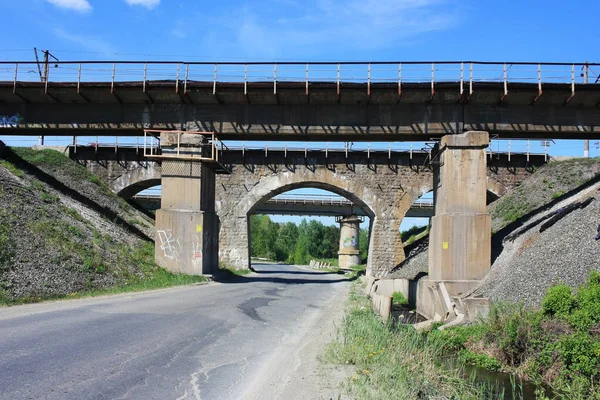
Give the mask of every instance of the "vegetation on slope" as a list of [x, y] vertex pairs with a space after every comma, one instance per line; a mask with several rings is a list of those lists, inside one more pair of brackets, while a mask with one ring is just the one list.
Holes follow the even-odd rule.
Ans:
[[171, 274], [155, 265], [153, 243], [148, 236], [152, 231], [152, 223], [108, 190], [106, 186], [84, 168], [60, 153], [52, 150], [10, 149], [6, 148], [0, 163], [0, 304], [14, 304], [56, 298], [130, 290], [140, 290], [203, 281], [202, 277], [191, 277]]
[[572, 293], [571, 288], [563, 284], [559, 284], [549, 289], [544, 297], [541, 309], [526, 308], [512, 303], [498, 303], [493, 306], [488, 316], [475, 324], [441, 331], [433, 331], [429, 334], [431, 338], [441, 339], [444, 344], [445, 351], [457, 351], [465, 361], [490, 369], [501, 369], [514, 372], [538, 384], [545, 384], [552, 388], [557, 397], [569, 399], [600, 399], [600, 392], [597, 388], [600, 377], [600, 273], [595, 271], [590, 274], [587, 283], [579, 288], [576, 293]]
[[589, 158], [575, 158], [571, 159], [553, 161], [539, 169], [520, 186], [505, 195], [490, 205], [488, 209], [493, 218], [492, 227], [493, 231], [497, 232], [512, 223], [535, 210], [557, 200], [585, 184], [596, 181], [600, 178], [600, 163], [597, 159]]

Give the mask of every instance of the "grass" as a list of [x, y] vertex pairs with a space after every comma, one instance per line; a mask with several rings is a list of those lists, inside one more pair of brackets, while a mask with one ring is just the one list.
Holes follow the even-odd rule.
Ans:
[[[5, 306], [10, 306], [55, 300], [92, 297], [106, 295], [111, 295], [130, 292], [136, 292], [166, 288], [170, 287], [202, 283], [208, 282], [205, 276], [188, 275], [172, 273], [156, 265], [153, 260], [154, 256], [154, 249], [152, 243], [145, 243], [134, 248], [123, 246], [122, 254], [131, 262], [136, 262], [141, 271], [141, 274], [123, 274], [116, 286], [109, 288], [87, 288], [79, 291], [57, 295], [37, 296], [32, 296], [16, 299], [9, 298], [6, 292], [0, 291], [0, 305]], [[97, 270], [97, 265], [91, 264], [97, 273], [102, 273]], [[102, 259], [99, 258], [95, 260], [102, 265]], [[94, 262], [93, 259], [87, 259], [88, 262]]]
[[476, 382], [474, 378], [464, 378], [459, 368], [444, 367], [439, 361], [444, 349], [442, 342], [429, 340], [427, 336], [406, 325], [395, 325], [388, 321], [382, 321], [372, 310], [368, 298], [360, 293], [360, 285], [353, 285], [348, 310], [338, 332], [338, 338], [326, 348], [321, 360], [328, 363], [354, 366], [356, 373], [343, 384], [351, 396], [356, 399], [417, 399], [421, 398], [478, 399], [495, 399], [502, 398], [500, 391], [489, 384]]
[[408, 301], [402, 292], [394, 292], [392, 295], [392, 300], [393, 304], [402, 305], [407, 305], [408, 303]]
[[236, 277], [245, 276], [250, 274], [253, 272], [249, 269], [237, 269], [226, 265], [222, 263], [219, 263], [219, 270], [225, 274], [228, 275]]
[[83, 166], [73, 162], [68, 156], [60, 152], [51, 149], [35, 150], [30, 148], [18, 147], [11, 147], [11, 150], [19, 157], [29, 163], [41, 168], [46, 168], [58, 171], [73, 178], [90, 182], [98, 186], [106, 195], [113, 195], [108, 186], [95, 175], [90, 172]]
[[0, 165], [7, 169], [10, 172], [14, 175], [20, 178], [23, 178], [25, 174], [22, 170], [18, 168], [7, 160], [3, 159], [0, 160]]

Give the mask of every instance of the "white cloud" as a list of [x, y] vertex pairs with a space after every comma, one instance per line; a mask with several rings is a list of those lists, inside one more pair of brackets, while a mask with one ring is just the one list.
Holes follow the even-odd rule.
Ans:
[[45, 0], [58, 7], [73, 10], [80, 12], [88, 12], [92, 10], [91, 6], [87, 0]]
[[161, 0], [125, 0], [128, 5], [133, 6], [142, 6], [151, 9], [159, 5], [160, 1]]
[[[458, 0], [304, 0], [300, 8], [294, 0], [261, 0], [258, 4], [240, 9], [235, 13], [229, 13], [217, 16], [214, 20], [221, 26], [221, 32], [231, 36], [224, 40], [220, 39], [211, 44], [216, 47], [228, 42], [230, 51], [237, 53], [242, 52], [253, 57], [271, 57], [287, 53], [316, 53], [334, 49], [344, 49], [348, 51], [375, 50], [395, 47], [421, 41], [425, 34], [446, 29], [458, 23]], [[238, 48], [231, 48], [234, 43]], [[230, 21], [238, 21], [235, 25]]]
[[54, 30], [54, 34], [59, 38], [75, 45], [84, 50], [96, 53], [103, 53], [107, 55], [116, 53], [116, 51], [114, 47], [104, 40], [95, 36], [88, 36], [80, 34], [75, 34], [68, 32], [63, 28], [59, 27]]

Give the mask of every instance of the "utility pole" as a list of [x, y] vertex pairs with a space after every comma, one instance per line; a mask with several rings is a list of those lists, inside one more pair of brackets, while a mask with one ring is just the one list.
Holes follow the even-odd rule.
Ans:
[[[587, 62], [586, 62], [583, 67], [583, 83], [588, 85], [588, 81], [589, 69]], [[589, 158], [589, 140], [585, 139], [587, 140], [584, 140], [584, 156], [585, 158]]]
[[[55, 56], [51, 54], [49, 50], [43, 50], [42, 52], [44, 56], [43, 59], [43, 73], [41, 67], [37, 49], [38, 48], [34, 47], [34, 52], [37, 64], [41, 82], [47, 83], [48, 79], [49, 67], [49, 60], [51, 56], [55, 61], [59, 61]], [[39, 136], [39, 145], [44, 145], [44, 136]], [[58, 67], [57, 63], [54, 67]]]
[[[60, 61], [52, 54], [51, 54], [49, 50], [42, 50], [43, 56], [43, 72], [40, 62], [37, 48], [34, 47], [34, 52], [37, 64], [41, 82], [45, 83], [48, 79], [49, 69], [49, 65], [50, 57], [56, 61]], [[57, 63], [54, 67], [58, 67]]]

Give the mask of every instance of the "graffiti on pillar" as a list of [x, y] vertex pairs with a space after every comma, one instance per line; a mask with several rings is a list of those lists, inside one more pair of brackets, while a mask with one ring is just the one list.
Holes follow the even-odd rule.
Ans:
[[17, 113], [17, 114], [10, 116], [8, 116], [4, 115], [0, 116], [0, 127], [5, 128], [15, 128], [22, 122], [23, 118]]
[[357, 241], [355, 236], [344, 238], [343, 247], [356, 247], [357, 245]]
[[161, 248], [163, 251], [164, 257], [170, 259], [180, 260], [179, 256], [180, 256], [182, 246], [178, 239], [173, 237], [172, 230], [157, 230], [161, 244]]
[[198, 235], [193, 235], [192, 246], [192, 260], [201, 260], [203, 256], [202, 249], [202, 245], [200, 239]]

